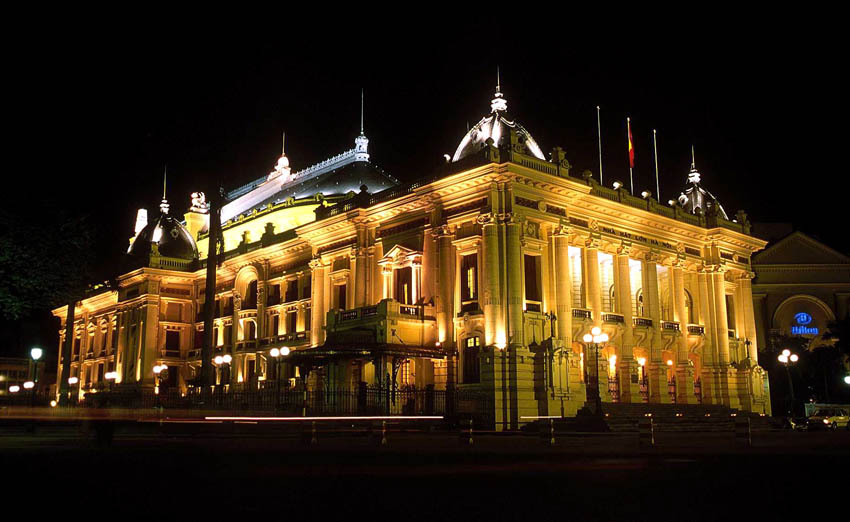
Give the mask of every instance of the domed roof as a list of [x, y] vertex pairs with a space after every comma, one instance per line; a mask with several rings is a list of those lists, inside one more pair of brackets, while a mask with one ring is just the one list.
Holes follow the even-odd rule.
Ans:
[[533, 156], [546, 160], [540, 148], [529, 132], [518, 122], [510, 118], [507, 112], [507, 103], [497, 83], [495, 96], [491, 103], [491, 113], [483, 118], [469, 130], [460, 143], [451, 161], [456, 162], [465, 157], [476, 153], [484, 148], [488, 139], [492, 139], [494, 146], [501, 147], [510, 145], [510, 131], [514, 130], [518, 136], [520, 144]]
[[692, 214], [700, 213], [704, 215], [714, 213], [724, 219], [729, 219], [722, 206], [714, 196], [700, 185], [700, 175], [695, 166], [695, 161], [692, 160], [691, 167], [688, 177], [688, 183], [686, 188], [679, 196], [678, 201], [683, 208]]
[[158, 217], [149, 223], [137, 234], [128, 250], [128, 254], [141, 257], [148, 256], [151, 252], [151, 245], [156, 243], [158, 251], [161, 256], [190, 260], [198, 259], [199, 255], [196, 243], [185, 227], [176, 219], [168, 214], [168, 203], [164, 200], [160, 207], [161, 211]]

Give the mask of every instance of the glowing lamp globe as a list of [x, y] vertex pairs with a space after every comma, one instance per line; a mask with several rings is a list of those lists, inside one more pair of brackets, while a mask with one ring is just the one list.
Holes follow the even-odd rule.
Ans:
[[597, 326], [595, 326], [591, 329], [591, 333], [593, 336], [597, 336], [601, 334], [601, 328]]
[[221, 365], [223, 361], [223, 357], [219, 355], [214, 358], [214, 363], [217, 365]]
[[79, 381], [80, 380], [76, 377], [70, 377], [69, 379], [68, 377], [68, 382], [70, 385], [74, 385], [78, 383]]
[[290, 348], [286, 347], [282, 347], [280, 350], [280, 355], [283, 356], [288, 356], [290, 353]]
[[280, 350], [277, 348], [272, 348], [270, 351], [270, 356], [273, 357], [277, 358], [278, 357], [281, 355]]
[[600, 343], [604, 343], [608, 342], [609, 338], [608, 334], [606, 333], [602, 333], [599, 337], [599, 341]]
[[593, 336], [589, 333], [588, 333], [583, 336], [583, 341], [586, 343], [591, 343], [593, 340]]
[[33, 360], [39, 360], [42, 356], [44, 351], [40, 348], [32, 348], [31, 352], [31, 356]]
[[227, 364], [230, 364], [232, 360], [232, 356], [229, 354], [225, 354], [223, 357], [223, 362]]
[[26, 389], [32, 389], [34, 386], [34, 382], [32, 381], [27, 381], [23, 383], [23, 387]]
[[799, 358], [797, 354], [791, 354], [789, 358], [791, 362], [797, 362]]
[[786, 357], [790, 356], [791, 352], [789, 351], [791, 350], [785, 349], [782, 351], [782, 355]]
[[9, 392], [12, 393], [16, 393], [20, 391], [20, 386], [16, 385], [14, 385], [9, 387]]
[[844, 382], [849, 385], [850, 385], [850, 375], [844, 377]]
[[787, 363], [788, 363], [789, 359], [789, 358], [787, 355], [783, 354], [781, 355], [779, 355], [777, 359], [780, 361], [778, 362]]

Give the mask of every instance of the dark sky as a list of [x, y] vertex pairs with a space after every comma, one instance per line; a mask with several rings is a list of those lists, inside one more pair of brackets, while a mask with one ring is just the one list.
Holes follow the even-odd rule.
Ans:
[[404, 182], [430, 173], [445, 152], [452, 154], [467, 127], [488, 113], [498, 64], [510, 113], [530, 131], [546, 153], [560, 145], [578, 173], [587, 167], [598, 172], [595, 105], [601, 105], [605, 182], [628, 179], [624, 117], [631, 116], [636, 153], [635, 190], [654, 189], [652, 129], [658, 129], [662, 200], [676, 196], [684, 185], [693, 143], [705, 187], [717, 196], [729, 214], [744, 208], [752, 221], [790, 221], [842, 250], [850, 250], [847, 235], [821, 224], [845, 221], [842, 200], [850, 185], [839, 166], [846, 162], [845, 132], [837, 132], [844, 110], [842, 41], [834, 28], [816, 14], [787, 17], [718, 13], [684, 14], [666, 28], [635, 24], [615, 25], [563, 15], [536, 15], [532, 24], [510, 14], [455, 23], [438, 13], [418, 22], [371, 19], [365, 26], [346, 21], [255, 20], [253, 25], [209, 26], [145, 18], [138, 26], [85, 24], [71, 26], [57, 19], [19, 45], [6, 64], [8, 128], [16, 129], [6, 161], [12, 210], [22, 216], [33, 209], [59, 206], [90, 215], [98, 226], [98, 255], [105, 275], [126, 248], [137, 207], [157, 208], [164, 164], [169, 167], [168, 196], [174, 213], [189, 206], [189, 193], [218, 178], [230, 189], [269, 173], [279, 153], [281, 131], [286, 131], [288, 156], [295, 171], [352, 147], [359, 125], [360, 88], [366, 89], [365, 121], [373, 161]]

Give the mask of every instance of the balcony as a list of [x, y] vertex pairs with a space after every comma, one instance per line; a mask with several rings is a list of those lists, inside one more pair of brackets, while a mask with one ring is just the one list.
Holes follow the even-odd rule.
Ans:
[[653, 325], [652, 319], [643, 317], [633, 317], [633, 323], [635, 327], [647, 327], [651, 328]]
[[680, 324], [676, 322], [664, 321], [662, 321], [661, 325], [663, 330], [672, 331], [676, 331], [676, 332], [680, 331]]
[[689, 334], [696, 335], [704, 335], [705, 331], [705, 329], [703, 325], [699, 325], [691, 324], [687, 326], [688, 332]]
[[417, 346], [434, 345], [436, 341], [436, 324], [434, 307], [430, 305], [412, 305], [402, 304], [392, 299], [385, 299], [376, 305], [346, 310], [330, 310], [327, 316], [327, 330], [329, 337], [337, 334], [343, 338], [356, 335], [359, 343], [394, 344]]
[[306, 331], [294, 332], [264, 338], [259, 341], [260, 346], [265, 346], [273, 344], [286, 343], [295, 344], [308, 341], [309, 339], [309, 332]]
[[592, 314], [591, 310], [585, 309], [574, 308], [572, 311], [572, 317], [578, 319], [592, 320]]
[[603, 313], [602, 317], [604, 323], [625, 324], [624, 316], [620, 314], [610, 313]]

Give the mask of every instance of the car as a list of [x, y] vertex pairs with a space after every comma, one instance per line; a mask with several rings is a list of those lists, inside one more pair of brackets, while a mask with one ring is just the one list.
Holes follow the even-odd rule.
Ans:
[[807, 425], [808, 430], [827, 429], [836, 430], [840, 428], [850, 429], [850, 417], [845, 409], [841, 408], [830, 407], [826, 408], [819, 408], [808, 418]]

